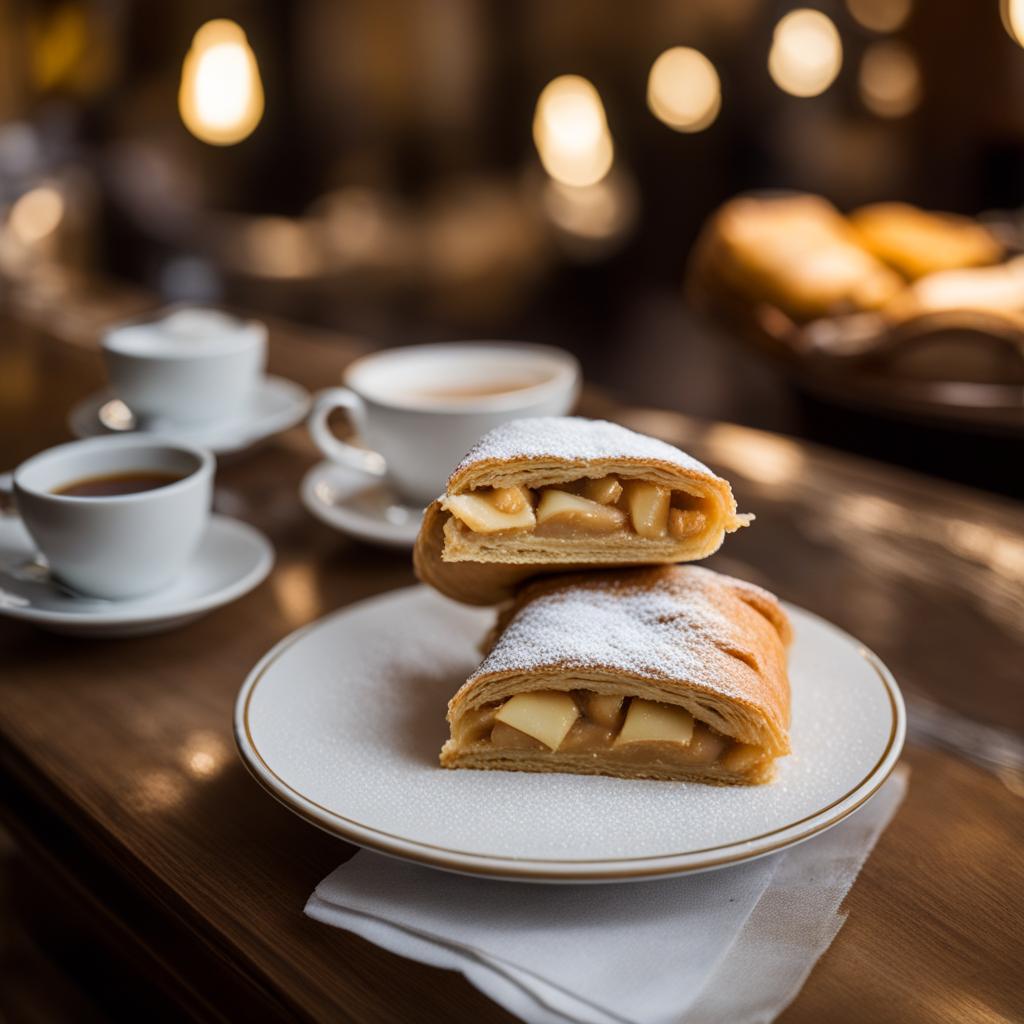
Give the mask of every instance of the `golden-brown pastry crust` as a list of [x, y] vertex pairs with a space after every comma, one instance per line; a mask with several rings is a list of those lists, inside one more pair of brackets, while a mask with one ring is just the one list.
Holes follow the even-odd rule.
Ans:
[[992, 265], [1004, 256], [1004, 248], [987, 228], [973, 219], [955, 214], [927, 211], [906, 203], [884, 202], [861, 207], [850, 214], [849, 219], [859, 243], [876, 256], [911, 280], [936, 272]]
[[[414, 551], [414, 564], [418, 577], [450, 598], [471, 604], [495, 604], [508, 599], [521, 582], [539, 574], [601, 567], [675, 563], [705, 558], [718, 549], [725, 535], [747, 525], [752, 517], [738, 513], [730, 484], [692, 457], [668, 444], [607, 422], [566, 417], [515, 421], [487, 434], [450, 476], [445, 494], [427, 508]], [[545, 537], [523, 531], [479, 535], [463, 527], [445, 508], [447, 498], [485, 487], [541, 487], [612, 475], [624, 481], [639, 479], [689, 494], [699, 502], [704, 518], [702, 528], [686, 539], [641, 537], [632, 532], [571, 539]]]
[[[483, 663], [450, 701], [448, 716], [453, 736], [442, 749], [441, 764], [446, 767], [505, 768], [534, 771], [564, 771], [726, 783], [766, 781], [771, 776], [773, 758], [789, 753], [790, 690], [786, 667], [786, 649], [791, 637], [791, 625], [776, 598], [759, 587], [694, 566], [664, 566], [538, 579], [525, 587], [499, 619], [497, 634]], [[726, 737], [764, 749], [766, 758], [742, 771], [728, 771], [720, 764], [698, 767], [676, 767], [654, 758], [650, 765], [570, 752], [494, 749], [478, 744], [459, 745], [456, 739], [460, 720], [466, 712], [531, 690], [577, 690], [631, 696], [678, 706]]]
[[437, 500], [425, 510], [423, 521], [413, 549], [414, 571], [419, 579], [448, 597], [470, 605], [492, 605], [509, 599], [515, 592], [517, 585], [529, 577], [551, 570], [543, 564], [532, 565], [524, 564], [513, 565], [465, 562], [455, 564], [443, 562], [444, 528], [450, 517]]
[[891, 268], [861, 246], [848, 222], [832, 204], [816, 195], [799, 194], [770, 197], [741, 196], [726, 203], [715, 213], [703, 229], [694, 250], [692, 273], [707, 287], [745, 302], [768, 303], [799, 323], [839, 313], [880, 309], [903, 289], [904, 281]]

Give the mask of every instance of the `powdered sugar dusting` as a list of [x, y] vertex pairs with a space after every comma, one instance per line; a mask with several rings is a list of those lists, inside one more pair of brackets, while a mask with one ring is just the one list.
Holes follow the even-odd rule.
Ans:
[[[627, 577], [572, 584], [533, 599], [520, 608], [502, 633], [490, 653], [468, 682], [491, 673], [579, 670], [607, 667], [628, 677], [655, 680], [683, 680], [726, 695], [735, 693], [729, 679], [753, 671], [721, 650], [738, 648], [737, 627], [709, 600], [705, 582], [698, 573], [679, 571], [652, 584], [648, 573], [638, 583]], [[725, 659], [732, 663], [723, 669]]]
[[671, 445], [607, 421], [572, 417], [542, 417], [510, 421], [495, 428], [482, 437], [457, 467], [453, 476], [475, 462], [494, 459], [504, 461], [522, 458], [547, 457], [571, 460], [595, 460], [625, 458], [666, 461], [688, 471], [714, 475], [705, 465]]

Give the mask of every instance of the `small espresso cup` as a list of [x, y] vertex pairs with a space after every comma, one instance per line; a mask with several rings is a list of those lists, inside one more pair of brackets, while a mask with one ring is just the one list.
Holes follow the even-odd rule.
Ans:
[[[524, 343], [456, 342], [390, 349], [357, 359], [344, 374], [345, 387], [328, 389], [317, 394], [309, 421], [311, 437], [329, 459], [373, 475], [385, 476], [402, 498], [423, 506], [442, 492], [447, 476], [482, 434], [504, 422], [525, 417], [566, 414], [573, 407], [580, 388], [580, 369], [576, 358], [558, 348]], [[335, 409], [346, 410], [365, 449], [336, 438], [329, 428], [328, 418]]]
[[[116, 600], [139, 597], [156, 591], [174, 581], [197, 548], [209, 521], [215, 460], [209, 451], [189, 445], [135, 437], [102, 437], [59, 445], [27, 459], [13, 473], [13, 494], [24, 526], [47, 561], [55, 578], [83, 595]], [[173, 482], [133, 493], [89, 497], [54, 493], [81, 481], [149, 473], [167, 475]]]
[[156, 318], [117, 325], [107, 330], [102, 343], [103, 355], [113, 392], [143, 421], [167, 421], [184, 424], [232, 418], [242, 413], [257, 389], [265, 368], [267, 349], [267, 328], [261, 321], [243, 320], [213, 309], [177, 307]]

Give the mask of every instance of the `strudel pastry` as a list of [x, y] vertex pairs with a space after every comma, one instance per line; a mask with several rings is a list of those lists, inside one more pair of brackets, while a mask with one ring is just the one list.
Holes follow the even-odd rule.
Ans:
[[577, 773], [726, 784], [768, 782], [776, 758], [789, 753], [790, 688], [785, 664], [791, 625], [775, 597], [758, 587], [696, 566], [664, 566], [546, 578], [527, 584], [499, 620], [489, 654], [449, 703], [450, 737], [439, 757], [443, 767]]
[[678, 448], [611, 423], [572, 417], [522, 419], [501, 425], [484, 436], [451, 475], [445, 493], [427, 509], [414, 552], [414, 561], [419, 577], [448, 596], [467, 603], [492, 604], [510, 597], [517, 583], [539, 573], [618, 565], [661, 564], [702, 559], [717, 550], [726, 534], [746, 525], [752, 517], [738, 513], [729, 483]]

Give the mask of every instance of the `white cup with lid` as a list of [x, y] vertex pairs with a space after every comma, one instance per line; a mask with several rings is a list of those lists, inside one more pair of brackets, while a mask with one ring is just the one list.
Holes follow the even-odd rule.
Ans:
[[142, 423], [165, 420], [173, 424], [188, 424], [228, 419], [243, 414], [262, 379], [267, 357], [267, 327], [259, 321], [241, 319], [212, 308], [176, 307], [155, 318], [112, 326], [103, 337], [102, 350], [112, 389]]

